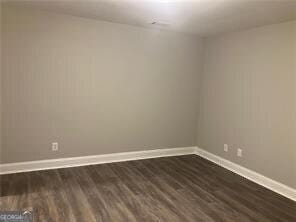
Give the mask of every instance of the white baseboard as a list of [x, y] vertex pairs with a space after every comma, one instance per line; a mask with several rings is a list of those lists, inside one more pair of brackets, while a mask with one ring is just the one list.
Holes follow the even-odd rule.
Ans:
[[81, 157], [64, 158], [54, 159], [35, 161], [31, 161], [14, 163], [0, 164], [0, 174], [9, 174], [23, 172], [28, 172], [32, 171], [53, 169], [73, 167], [79, 166], [92, 165], [106, 163], [127, 161], [153, 158], [171, 156], [186, 155], [191, 154], [195, 154], [196, 147], [185, 147], [181, 148], [157, 149], [151, 150], [130, 152], [116, 153], [100, 155], [85, 156]]
[[248, 179], [269, 189], [286, 197], [295, 201], [296, 201], [296, 189], [294, 189], [281, 183], [264, 176], [258, 173], [248, 169], [230, 161], [199, 148], [196, 148], [196, 154], [202, 157], [223, 167], [239, 175]]
[[116, 153], [100, 155], [66, 158], [44, 160], [13, 163], [4, 164], [0, 164], [0, 175], [24, 172], [53, 169], [73, 167], [99, 164], [117, 162], [136, 160], [163, 157], [196, 154], [229, 170], [267, 188], [288, 198], [296, 201], [296, 190], [283, 184], [262, 175], [225, 159], [197, 147], [184, 147], [182, 148], [156, 149], [152, 150], [130, 152]]

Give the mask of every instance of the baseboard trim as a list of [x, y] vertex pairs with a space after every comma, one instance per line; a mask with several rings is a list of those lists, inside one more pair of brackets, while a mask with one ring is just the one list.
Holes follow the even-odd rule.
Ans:
[[44, 170], [73, 167], [99, 164], [117, 162], [136, 160], [153, 158], [162, 157], [195, 154], [196, 147], [183, 147], [179, 148], [158, 149], [141, 151], [129, 152], [116, 153], [100, 155], [85, 156], [81, 157], [64, 158], [54, 159], [35, 161], [31, 161], [14, 163], [0, 164], [0, 175], [7, 174], [35, 171]]
[[116, 153], [99, 155], [86, 156], [80, 157], [64, 158], [44, 160], [13, 163], [4, 164], [0, 164], [0, 175], [24, 172], [36, 171], [54, 169], [74, 167], [107, 163], [128, 161], [172, 156], [176, 156], [194, 154], [198, 155], [227, 169], [256, 183], [261, 185], [292, 200], [296, 201], [296, 190], [292, 188], [253, 171], [223, 158], [197, 147], [183, 147], [179, 148], [157, 149], [150, 150], [129, 152]]
[[237, 164], [218, 156], [197, 147], [196, 150], [196, 155], [198, 155], [210, 161], [215, 163], [220, 166], [229, 170], [243, 177], [263, 186], [292, 200], [296, 201], [296, 189], [294, 189], [288, 186], [276, 181], [271, 179], [256, 172], [241, 166]]

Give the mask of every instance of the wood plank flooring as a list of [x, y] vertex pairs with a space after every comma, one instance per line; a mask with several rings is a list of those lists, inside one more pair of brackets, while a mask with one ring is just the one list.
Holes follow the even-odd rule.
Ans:
[[88, 166], [63, 169], [5, 175], [0, 177], [1, 183], [0, 210], [35, 209], [35, 221], [40, 222], [136, 222], [218, 222], [222, 221], [237, 222], [282, 222], [296, 222], [296, 203], [241, 177], [202, 158], [194, 155], [169, 157], [135, 161]]

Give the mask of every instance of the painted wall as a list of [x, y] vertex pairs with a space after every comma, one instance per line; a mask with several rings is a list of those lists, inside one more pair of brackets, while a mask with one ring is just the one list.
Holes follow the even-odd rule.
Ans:
[[[2, 53], [0, 53], [0, 163], [1, 163], [2, 155], [2, 59], [1, 57]], [[0, 52], [2, 51], [2, 27], [1, 29], [2, 23], [1, 21], [2, 17], [2, 6], [0, 1]]]
[[[205, 42], [205, 55], [203, 56], [202, 40], [194, 36], [147, 29], [37, 11], [6, 8], [2, 14], [2, 93], [2, 163], [56, 158], [162, 148], [192, 146], [197, 145], [202, 148], [290, 186], [296, 188], [296, 72], [296, 22], [285, 23], [209, 38]], [[51, 152], [51, 142], [59, 142], [59, 152]], [[236, 148], [243, 148], [243, 157], [239, 159], [236, 155]], [[229, 144], [230, 150], [227, 154], [223, 150], [223, 143]]]
[[[296, 61], [296, 22], [289, 22], [216, 37], [208, 38], [205, 42], [205, 55], [203, 73], [201, 81], [199, 120], [197, 136], [198, 146], [204, 149], [292, 187], [296, 188], [296, 71], [295, 67]], [[243, 155], [242, 159], [236, 156], [237, 147], [243, 149]], [[223, 144], [230, 144], [230, 149], [229, 153], [223, 152]]]
[[[198, 88], [201, 52], [202, 52], [201, 40], [193, 36], [111, 23], [38, 11], [9, 8], [4, 8], [2, 16], [2, 36], [3, 40], [2, 57], [3, 117], [2, 132], [3, 142], [2, 163], [100, 154], [149, 149], [192, 146], [196, 144], [197, 101], [196, 96]], [[51, 152], [51, 142], [59, 142], [59, 152]]]

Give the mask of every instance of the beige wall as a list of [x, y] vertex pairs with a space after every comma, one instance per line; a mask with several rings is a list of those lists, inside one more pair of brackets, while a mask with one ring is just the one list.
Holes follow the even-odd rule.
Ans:
[[[2, 32], [3, 42], [2, 57], [3, 117], [2, 131], [3, 143], [2, 163], [88, 155], [160, 148], [194, 146], [196, 142], [197, 102], [196, 97], [200, 67], [201, 41], [193, 36], [147, 29], [80, 18], [43, 12], [7, 8], [3, 10]], [[51, 142], [59, 142], [59, 152], [51, 152]]]
[[[1, 54], [3, 53], [0, 53], [0, 163], [1, 163], [2, 155], [2, 80], [1, 82], [2, 78], [2, 63]], [[2, 8], [1, 1], [0, 2], [0, 52], [2, 51], [2, 33], [1, 35], [2, 27], [1, 29], [2, 24], [1, 20], [2, 16], [1, 17], [2, 12]]]
[[[296, 22], [274, 25], [207, 39], [205, 43], [204, 71], [201, 81], [200, 105], [198, 133], [198, 146], [211, 152], [256, 171], [266, 176], [296, 188], [296, 71], [295, 67], [296, 61], [296, 31]], [[236, 148], [243, 148], [243, 157], [239, 159], [236, 155]], [[223, 150], [223, 143], [230, 144], [230, 150], [227, 154]]]
[[[202, 40], [193, 36], [96, 21], [81, 18], [35, 11], [6, 8], [3, 15], [2, 28], [3, 48], [1, 48], [2, 76], [3, 121], [2, 126], [2, 163], [108, 153], [170, 147], [192, 146], [196, 144], [200, 147], [290, 186], [296, 188], [296, 66], [296, 22], [284, 23], [216, 37], [208, 38], [205, 43], [205, 55], [202, 59]], [[59, 142], [59, 152], [51, 152], [51, 142]], [[239, 159], [236, 155], [236, 148], [243, 148], [243, 157]], [[223, 152], [223, 143], [230, 144], [230, 150], [227, 154]], [[199, 82], [202, 64], [203, 62], [203, 76]]]

